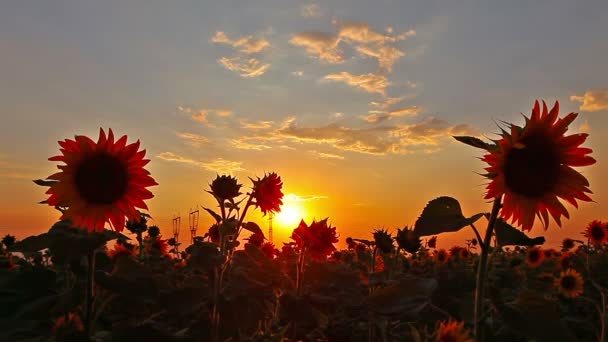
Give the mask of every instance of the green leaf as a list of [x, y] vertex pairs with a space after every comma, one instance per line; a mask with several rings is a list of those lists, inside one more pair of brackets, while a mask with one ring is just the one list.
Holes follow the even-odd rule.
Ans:
[[245, 223], [243, 226], [243, 228], [255, 234], [261, 234], [263, 237], [264, 235], [264, 234], [261, 228], [254, 222], [250, 222], [252, 221]]
[[528, 246], [540, 245], [544, 244], [545, 240], [543, 236], [532, 238], [528, 237], [526, 234], [514, 227], [509, 224], [502, 219], [498, 218], [494, 226], [497, 242], [499, 246], [507, 246], [511, 245]]
[[419, 313], [428, 303], [431, 296], [438, 286], [437, 280], [430, 278], [421, 278], [413, 276], [408, 276], [397, 283], [374, 291], [370, 296], [365, 299], [364, 304], [368, 309], [378, 314], [387, 315], [398, 315], [403, 314], [413, 316]]
[[475, 222], [484, 215], [480, 213], [467, 218], [463, 214], [459, 202], [453, 198], [444, 196], [434, 199], [427, 204], [422, 213], [416, 222], [414, 228], [414, 232], [419, 236], [424, 236], [435, 235], [446, 232], [455, 232]]
[[202, 208], [207, 211], [216, 221], [218, 223], [220, 223], [222, 219], [220, 215], [216, 213], [212, 210], [208, 208], [204, 207]]
[[38, 180], [33, 180], [34, 183], [40, 186], [45, 186], [49, 187], [59, 182], [60, 181], [54, 180], [48, 180], [36, 179]]

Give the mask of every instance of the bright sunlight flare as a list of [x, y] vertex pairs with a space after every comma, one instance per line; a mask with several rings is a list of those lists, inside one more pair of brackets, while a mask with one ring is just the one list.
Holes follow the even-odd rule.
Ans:
[[278, 224], [284, 227], [289, 228], [295, 228], [303, 217], [304, 215], [304, 211], [302, 207], [297, 203], [286, 203], [282, 208], [280, 212], [276, 214], [276, 219]]

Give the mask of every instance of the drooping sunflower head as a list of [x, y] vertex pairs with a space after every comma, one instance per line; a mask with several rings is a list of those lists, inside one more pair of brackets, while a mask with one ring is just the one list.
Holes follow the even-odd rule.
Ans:
[[587, 179], [571, 167], [594, 165], [595, 161], [589, 154], [593, 151], [588, 148], [580, 147], [585, 141], [588, 135], [582, 134], [565, 135], [569, 126], [579, 114], [573, 112], [558, 120], [559, 105], [557, 101], [550, 112], [544, 102], [542, 112], [538, 101], [536, 101], [530, 117], [526, 117], [524, 127], [510, 124], [510, 132], [503, 131], [501, 139], [496, 141], [496, 145], [487, 147], [488, 153], [482, 158], [489, 166], [485, 169], [490, 182], [487, 188], [486, 198], [491, 199], [503, 196], [503, 206], [501, 212], [503, 218], [521, 226], [523, 230], [531, 230], [537, 215], [542, 222], [545, 229], [549, 226], [549, 213], [557, 224], [561, 226], [561, 216], [569, 218], [569, 213], [559, 199], [563, 199], [576, 207], [578, 201], [592, 201], [587, 194], [591, 193]]
[[589, 242], [597, 246], [606, 243], [608, 240], [608, 228], [606, 223], [597, 220], [593, 220], [587, 227], [584, 234], [589, 240]]
[[402, 230], [398, 229], [395, 239], [400, 249], [402, 249], [409, 253], [413, 254], [417, 252], [421, 247], [421, 242], [420, 237], [413, 231], [415, 230], [406, 227]]
[[539, 248], [537, 247], [533, 247], [528, 249], [526, 257], [526, 261], [529, 267], [531, 268], [535, 268], [539, 266], [543, 263], [544, 259], [544, 255], [543, 251]]
[[474, 339], [470, 335], [470, 331], [464, 327], [464, 322], [460, 322], [452, 320], [440, 322], [439, 326], [436, 332], [436, 342], [474, 342]]
[[252, 180], [253, 184], [253, 198], [254, 198], [256, 207], [259, 207], [263, 214], [279, 212], [280, 208], [283, 203], [282, 200], [283, 196], [282, 189], [283, 184], [280, 177], [274, 172], [265, 175], [262, 179]]
[[153, 194], [146, 188], [157, 184], [144, 167], [150, 161], [144, 158], [146, 150], [139, 151], [140, 141], [127, 145], [127, 135], [115, 140], [111, 128], [107, 136], [101, 128], [97, 143], [85, 136], [76, 136], [74, 140], [67, 139], [59, 142], [61, 155], [49, 158], [50, 161], [59, 161], [65, 164], [57, 166], [61, 171], [47, 178], [55, 181], [46, 193], [50, 195], [46, 202], [52, 206], [68, 208], [60, 219], [71, 219], [74, 225], [93, 231], [103, 229], [105, 223], [109, 221], [118, 232], [123, 230], [125, 223], [125, 216], [131, 220], [139, 220], [139, 214], [135, 208], [148, 209], [144, 200], [152, 198]]
[[378, 229], [373, 232], [374, 242], [375, 240], [375, 245], [378, 249], [384, 253], [390, 253], [393, 249], [394, 248], [393, 243], [393, 239], [389, 232], [388, 231], [383, 229]]
[[224, 175], [220, 176], [218, 174], [217, 177], [209, 184], [211, 191], [208, 191], [221, 203], [226, 200], [231, 200], [241, 195], [240, 189], [243, 185], [239, 184], [236, 178], [228, 175]]
[[568, 298], [575, 298], [579, 296], [583, 293], [584, 289], [584, 281], [580, 273], [575, 270], [571, 269], [566, 270], [561, 272], [560, 277], [555, 280], [555, 285], [559, 293]]

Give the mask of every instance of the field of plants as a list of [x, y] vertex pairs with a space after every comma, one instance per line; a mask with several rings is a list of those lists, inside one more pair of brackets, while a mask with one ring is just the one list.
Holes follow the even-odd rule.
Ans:
[[[147, 188], [157, 184], [145, 167], [148, 162], [139, 142], [128, 144], [126, 135], [115, 140], [113, 132], [101, 130], [97, 143], [85, 135], [60, 141], [61, 155], [49, 159], [61, 163], [58, 173], [34, 182], [48, 189], [43, 203], [60, 211], [60, 219], [45, 233], [20, 240], [5, 235], [0, 246], [0, 341], [440, 341], [447, 342], [500, 341], [607, 341], [608, 277], [608, 224], [595, 220], [562, 243], [561, 249], [544, 248], [544, 236], [531, 237], [526, 234], [537, 221], [550, 230], [550, 220], [558, 224], [570, 215], [560, 200], [576, 205], [591, 200], [589, 183], [575, 168], [594, 164], [590, 149], [583, 147], [587, 134], [565, 134], [576, 113], [559, 118], [559, 103], [550, 108], [537, 102], [522, 126], [507, 123], [498, 140], [486, 142], [474, 137], [454, 137], [460, 141], [483, 151], [489, 210], [466, 218], [457, 199], [445, 196], [430, 200], [412, 227], [397, 227], [393, 230], [373, 230], [366, 236], [345, 236], [327, 219], [301, 223], [293, 229], [290, 242], [277, 247], [268, 241], [259, 225], [247, 219], [247, 214], [257, 209], [267, 216], [280, 211], [283, 197], [281, 176], [273, 172], [251, 179], [247, 187], [231, 175], [217, 175], [201, 195], [217, 199], [217, 207], [205, 209], [215, 223], [194, 239], [162, 235], [160, 228], [151, 224], [145, 201], [154, 196]], [[436, 248], [442, 233], [470, 229], [477, 237], [447, 249]], [[340, 237], [349, 248], [336, 250]]]

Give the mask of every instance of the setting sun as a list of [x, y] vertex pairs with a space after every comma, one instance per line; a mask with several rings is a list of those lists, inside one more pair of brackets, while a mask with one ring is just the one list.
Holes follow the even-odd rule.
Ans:
[[300, 221], [304, 215], [304, 211], [302, 207], [296, 203], [289, 203], [284, 205], [281, 211], [276, 216], [277, 223], [283, 227], [288, 228], [296, 228]]

